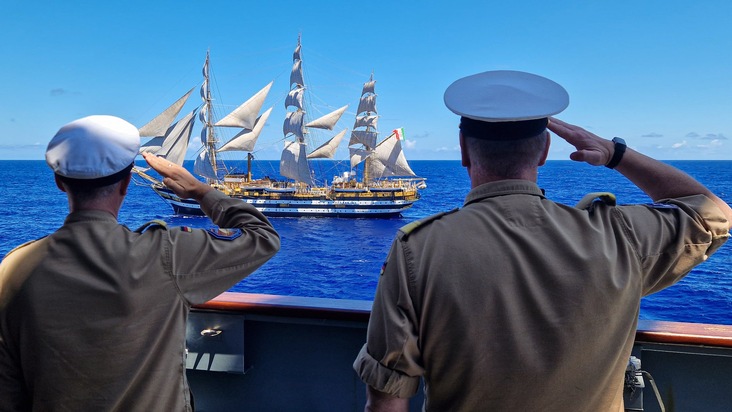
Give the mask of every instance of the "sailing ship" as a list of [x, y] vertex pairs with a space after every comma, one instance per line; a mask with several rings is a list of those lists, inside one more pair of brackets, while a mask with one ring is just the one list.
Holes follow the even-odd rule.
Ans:
[[[363, 87], [349, 144], [350, 162], [348, 170], [334, 176], [331, 182], [317, 180], [311, 170], [312, 159], [333, 159], [337, 149], [349, 129], [344, 129], [312, 151], [307, 150], [314, 145], [308, 141], [313, 129], [332, 130], [349, 106], [343, 106], [314, 120], [307, 120], [300, 37], [294, 51], [289, 90], [285, 99], [286, 114], [283, 126], [283, 148], [280, 161], [281, 180], [264, 177], [254, 178], [252, 171], [253, 154], [258, 139], [271, 113], [272, 107], [259, 115], [273, 82], [268, 84], [236, 109], [219, 120], [213, 118], [208, 52], [203, 69], [203, 83], [200, 90], [202, 105], [175, 122], [193, 89], [140, 129], [141, 137], [153, 137], [141, 147], [140, 152], [150, 152], [182, 165], [193, 130], [196, 111], [201, 125], [201, 150], [194, 163], [194, 173], [202, 177], [213, 187], [229, 196], [251, 204], [267, 216], [288, 217], [393, 217], [411, 207], [420, 197], [419, 190], [426, 188], [425, 179], [417, 176], [409, 166], [402, 149], [404, 130], [400, 128], [378, 143], [378, 117], [373, 73]], [[160, 181], [141, 168], [134, 168], [135, 172], [144, 179], [154, 192], [170, 204], [177, 215], [203, 215], [199, 204], [191, 199], [181, 199]], [[221, 153], [230, 151], [246, 152], [247, 173], [238, 173], [221, 161]], [[217, 133], [219, 127], [235, 127], [242, 130], [221, 146]]]

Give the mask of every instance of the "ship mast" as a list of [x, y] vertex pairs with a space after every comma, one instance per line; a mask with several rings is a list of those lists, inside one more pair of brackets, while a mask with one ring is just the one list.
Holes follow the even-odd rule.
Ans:
[[291, 136], [295, 139], [291, 141], [286, 140], [280, 163], [280, 174], [296, 181], [311, 186], [316, 185], [308, 164], [308, 158], [331, 157], [330, 150], [323, 150], [325, 145], [334, 150], [342, 136], [338, 135], [316, 150], [322, 153], [307, 155], [306, 150], [305, 136], [310, 128], [332, 130], [347, 108], [347, 105], [334, 110], [314, 120], [305, 123], [306, 112], [303, 107], [303, 103], [305, 88], [302, 70], [301, 47], [301, 37], [298, 35], [298, 42], [293, 55], [293, 64], [290, 76], [290, 90], [285, 100], [285, 109], [294, 108], [295, 110], [287, 111], [283, 126], [283, 133], [286, 139]]
[[367, 187], [371, 182], [370, 170], [372, 161], [371, 154], [376, 146], [378, 131], [377, 123], [378, 117], [376, 106], [376, 98], [374, 77], [372, 71], [369, 81], [364, 83], [360, 99], [355, 122], [348, 146], [361, 145], [360, 148], [351, 148], [352, 161], [352, 168], [354, 165], [354, 159], [363, 159], [364, 165], [362, 181]]
[[[371, 158], [367, 157], [364, 162], [363, 176], [362, 181], [365, 186], [369, 186], [371, 182], [370, 181], [370, 176], [369, 172], [371, 165]], [[365, 145], [365, 150], [370, 151], [373, 149]]]
[[[363, 175], [363, 184], [367, 186], [370, 185], [370, 173], [369, 173], [371, 165], [371, 156], [368, 156], [365, 160], [364, 164]], [[369, 146], [367, 143], [364, 143], [365, 149], [370, 153], [374, 148]], [[370, 76], [369, 84], [374, 84], [373, 75], [373, 71]], [[367, 111], [365, 116], [371, 116], [373, 112]], [[368, 125], [367, 130], [373, 127]], [[375, 93], [373, 96], [375, 97]], [[373, 94], [373, 88], [372, 91]], [[374, 130], [375, 132], [375, 127]]]
[[216, 146], [218, 142], [216, 138], [214, 125], [211, 121], [211, 112], [212, 102], [209, 75], [209, 52], [208, 50], [203, 70], [204, 81], [201, 87], [201, 97], [203, 101], [202, 107], [199, 113], [199, 118], [203, 125], [201, 133], [201, 140], [207, 149], [210, 164], [215, 176], [217, 173], [217, 165]]

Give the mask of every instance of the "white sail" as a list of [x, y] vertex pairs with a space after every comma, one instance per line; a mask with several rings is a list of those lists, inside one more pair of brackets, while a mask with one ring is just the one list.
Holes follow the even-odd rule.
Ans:
[[280, 175], [293, 179], [298, 182], [302, 182], [312, 186], [314, 183], [306, 158], [306, 145], [297, 141], [290, 142], [286, 140], [284, 150], [283, 150], [280, 163]]
[[[219, 169], [223, 164], [218, 158], [218, 152], [234, 150], [252, 151], [255, 143], [270, 114], [272, 109], [260, 116], [258, 114], [262, 107], [272, 86], [273, 82], [269, 83], [236, 109], [220, 120], [215, 121], [212, 104], [213, 100], [211, 92], [209, 73], [209, 53], [207, 53], [202, 72], [204, 78], [200, 91], [202, 102], [199, 114], [201, 125], [200, 137], [202, 145], [202, 151], [195, 161], [194, 168], [195, 173], [208, 179], [210, 183], [218, 181]], [[216, 132], [216, 127], [240, 127], [244, 129], [236, 135], [220, 148]]]
[[322, 129], [332, 130], [347, 108], [348, 104], [327, 114], [317, 119], [310, 122], [305, 125], [306, 127]]
[[290, 134], [294, 134], [301, 142], [304, 138], [303, 127], [303, 123], [304, 111], [298, 111], [294, 112], [288, 112], [283, 126], [283, 134], [286, 136]]
[[156, 155], [164, 157], [172, 162], [182, 165], [185, 156], [195, 120], [195, 116], [196, 108], [192, 112], [171, 126], [165, 135], [156, 137], [141, 145], [138, 153], [152, 153]]
[[[208, 140], [208, 129], [204, 127], [204, 128], [201, 129], [200, 134], [200, 139], [202, 144], [205, 144]], [[199, 116], [200, 118], [200, 114], [199, 112]]]
[[231, 151], [245, 151], [249, 152], [253, 151], [257, 140], [273, 108], [270, 108], [261, 115], [256, 121], [253, 130], [245, 129], [236, 135], [226, 143], [219, 148], [216, 152]]
[[376, 81], [375, 80], [371, 80], [364, 83], [362, 90], [362, 95], [368, 93], [376, 94], [375, 93], [375, 85]]
[[307, 157], [307, 159], [320, 158], [333, 158], [338, 147], [338, 146], [345, 135], [348, 129], [345, 129], [339, 133], [318, 148], [311, 152]]
[[373, 179], [396, 176], [416, 176], [410, 167], [403, 153], [401, 143], [403, 136], [403, 129], [395, 129], [391, 135], [377, 145], [378, 133], [377, 123], [378, 119], [376, 105], [375, 82], [372, 75], [370, 80], [364, 83], [353, 131], [349, 143], [350, 148], [351, 162], [351, 169], [355, 168], [360, 163], [365, 162], [364, 169], [364, 182], [368, 184]]
[[291, 71], [290, 80], [290, 85], [295, 84], [300, 86], [304, 85], [302, 70], [302, 60], [297, 60], [293, 62], [293, 67]]
[[376, 95], [369, 95], [361, 97], [357, 111], [357, 113], [369, 112], [373, 113], [377, 113], [376, 106]]
[[378, 133], [375, 131], [357, 130], [353, 130], [349, 142], [349, 146], [357, 144], [361, 144], [368, 147], [374, 147], [376, 144], [378, 136]]
[[162, 146], [163, 141], [164, 143], [165, 137], [163, 136], [159, 136], [151, 139], [145, 143], [141, 145], [138, 154], [146, 153], [150, 153], [155, 154]]
[[[293, 54], [293, 64], [290, 79], [289, 87], [291, 88], [285, 101], [285, 108], [293, 107], [297, 110], [287, 112], [283, 125], [283, 133], [286, 138], [291, 135], [296, 135], [298, 142], [304, 142], [304, 136], [305, 132], [304, 127], [304, 120], [305, 112], [303, 109], [303, 94], [305, 89], [302, 72], [302, 64], [300, 51], [301, 49], [300, 38], [298, 38], [298, 43]], [[283, 157], [287, 155], [283, 152]]]
[[216, 172], [214, 170], [211, 165], [211, 160], [209, 157], [208, 151], [204, 150], [199, 155], [195, 160], [194, 165], [194, 173], [209, 179], [216, 180], [217, 178]]
[[416, 176], [408, 164], [402, 150], [400, 134], [403, 137], [403, 131], [397, 132], [397, 129], [374, 149], [374, 153], [371, 157], [370, 166], [370, 174], [373, 178], [396, 176]]
[[199, 112], [199, 119], [202, 124], [200, 135], [201, 144], [205, 147], [209, 144], [209, 129], [211, 125], [210, 122], [210, 106], [211, 98], [209, 84], [209, 54], [208, 51], [202, 71], [203, 77], [204, 77], [202, 85], [200, 89], [200, 96], [203, 102]]
[[304, 89], [294, 89], [289, 92], [286, 98], [285, 103], [285, 108], [289, 107], [291, 106], [301, 110], [303, 109], [303, 97]]
[[312, 186], [315, 184], [308, 162], [309, 158], [332, 158], [340, 142], [343, 138], [347, 130], [340, 133], [308, 155], [306, 151], [305, 138], [309, 128], [332, 130], [347, 108], [347, 105], [339, 108], [315, 120], [309, 121], [305, 120], [306, 113], [303, 109], [304, 105], [303, 99], [306, 88], [304, 84], [301, 55], [301, 42], [299, 37], [293, 56], [293, 64], [290, 79], [290, 90], [285, 102], [285, 109], [295, 108], [295, 110], [286, 113], [283, 125], [283, 133], [286, 139], [291, 136], [297, 137], [295, 142], [286, 142], [281, 158], [280, 169], [281, 175]]
[[351, 169], [355, 168], [356, 166], [364, 161], [372, 155], [372, 152], [364, 149], [353, 148], [349, 148]]
[[361, 127], [370, 127], [377, 130], [378, 120], [378, 116], [374, 115], [365, 115], [363, 116], [357, 116], [354, 124], [354, 128]]
[[363, 86], [356, 118], [349, 142], [349, 146], [358, 145], [363, 145], [365, 150], [369, 150], [376, 146], [378, 136], [377, 123], [378, 117], [376, 113], [376, 106], [375, 81], [372, 74], [369, 81], [365, 82]]
[[214, 124], [214, 126], [225, 127], [238, 127], [253, 130], [255, 122], [273, 83], [272, 81], [253, 96], [229, 114]]
[[196, 110], [194, 110], [176, 123], [169, 134], [165, 139], [160, 148], [155, 154], [164, 157], [171, 162], [182, 166], [186, 153], [190, 137], [192, 133], [195, 120], [195, 114]]
[[140, 137], [158, 137], [165, 136], [170, 130], [172, 124], [194, 89], [194, 87], [161, 113], [139, 129]]
[[285, 103], [286, 108], [294, 107], [297, 111], [287, 112], [283, 127], [283, 132], [286, 138], [290, 134], [297, 136], [300, 142], [304, 142], [305, 128], [312, 128], [332, 130], [347, 108], [348, 105], [339, 108], [317, 119], [305, 123], [305, 112], [303, 109], [303, 100], [305, 88], [303, 80], [302, 70], [301, 49], [300, 39], [298, 39], [298, 44], [293, 55], [293, 66], [290, 79], [290, 85], [292, 88], [288, 93]]

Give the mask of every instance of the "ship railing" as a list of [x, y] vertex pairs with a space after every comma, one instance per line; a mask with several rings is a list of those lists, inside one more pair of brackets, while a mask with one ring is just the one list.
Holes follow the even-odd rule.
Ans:
[[313, 187], [312, 189], [306, 190], [301, 189], [298, 193], [303, 193], [319, 195], [325, 195], [329, 192], [327, 188], [319, 187]]
[[[315, 298], [227, 292], [204, 304], [194, 307], [188, 325], [188, 377], [196, 397], [196, 406], [208, 410], [229, 410], [245, 404], [256, 410], [270, 410], [273, 403], [281, 402], [283, 411], [289, 401], [282, 401], [282, 394], [287, 393], [290, 399], [307, 399], [313, 402], [311, 410], [363, 410], [366, 391], [351, 366], [365, 340], [372, 301]], [[639, 320], [632, 355], [638, 362], [639, 372], [648, 372], [644, 388], [624, 392], [626, 410], [658, 410], [655, 392], [671, 410], [732, 410], [732, 399], [729, 395], [729, 378], [732, 374], [732, 326], [645, 320]], [[421, 391], [410, 401], [410, 411], [421, 411]], [[224, 391], [205, 391], [198, 388], [231, 387], [238, 390]], [[329, 389], [329, 397], [317, 397], [325, 386]], [[658, 390], [650, 392], [654, 383]]]
[[[195, 306], [196, 309], [215, 310], [283, 316], [310, 317], [367, 322], [370, 316], [372, 301], [360, 300], [317, 298], [307, 297], [229, 292], [225, 292], [205, 304]], [[732, 349], [732, 325], [692, 323], [640, 319], [638, 323], [635, 342], [677, 344], [686, 344], [729, 348]]]
[[403, 177], [398, 178], [384, 178], [374, 179], [371, 185], [373, 186], [391, 188], [395, 187], [412, 189], [419, 188], [426, 182], [426, 178], [416, 177], [407, 178]]

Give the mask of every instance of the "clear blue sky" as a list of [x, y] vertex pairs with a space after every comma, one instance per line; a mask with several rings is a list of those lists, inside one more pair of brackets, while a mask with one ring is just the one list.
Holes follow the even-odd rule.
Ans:
[[[317, 103], [334, 107], [351, 104], [341, 127], [351, 127], [361, 85], [373, 71], [376, 77], [381, 132], [403, 126], [407, 137], [405, 151], [408, 159], [457, 159], [457, 117], [445, 108], [441, 98], [446, 87], [459, 77], [487, 70], [508, 69], [528, 71], [548, 77], [563, 85], [570, 94], [570, 107], [558, 117], [580, 125], [604, 137], [623, 136], [630, 146], [660, 159], [732, 159], [732, 1], [668, 1], [423, 1], [419, 2], [289, 1], [5, 1], [0, 16], [3, 90], [0, 106], [0, 159], [43, 159], [46, 143], [63, 123], [91, 114], [114, 114], [141, 126], [192, 87], [200, 85], [205, 52], [210, 49], [217, 102], [235, 107], [271, 80], [276, 80], [266, 106], [276, 106], [261, 139], [281, 139], [283, 104], [294, 46], [301, 32], [306, 79]], [[555, 137], [550, 159], [566, 159], [571, 149]], [[279, 158], [275, 149], [259, 153], [260, 158]], [[200, 103], [196, 90], [184, 112]]]

